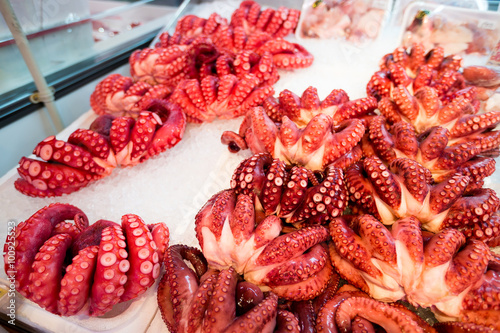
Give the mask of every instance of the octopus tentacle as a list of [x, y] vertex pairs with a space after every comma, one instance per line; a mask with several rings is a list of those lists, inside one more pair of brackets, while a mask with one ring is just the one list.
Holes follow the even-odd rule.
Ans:
[[304, 332], [303, 327], [295, 315], [291, 312], [282, 309], [278, 309], [275, 332], [279, 333], [292, 332], [298, 333], [299, 332]]
[[[23, 296], [29, 296], [30, 293], [26, 286], [28, 285], [30, 271], [36, 255], [39, 249], [44, 243], [51, 236], [53, 228], [60, 222], [70, 219], [77, 221], [82, 226], [88, 226], [88, 220], [86, 215], [77, 207], [67, 204], [56, 203], [58, 204], [51, 204], [39, 210], [28, 219], [17, 226], [16, 231], [16, 259], [14, 265], [14, 271], [16, 271], [16, 288]], [[8, 264], [8, 260], [4, 260], [6, 273], [11, 270]], [[7, 251], [7, 242], [4, 247], [5, 254]]]
[[96, 269], [94, 277], [94, 283], [91, 290], [90, 305], [90, 316], [98, 316], [102, 315], [111, 309], [114, 305], [118, 303], [125, 290], [124, 286], [127, 281], [127, 273], [130, 268], [130, 262], [126, 259], [128, 255], [126, 248], [125, 238], [122, 229], [117, 225], [113, 227], [108, 227], [103, 230], [98, 255]]
[[[423, 332], [423, 329], [419, 327], [417, 323], [397, 309], [385, 304], [366, 297], [350, 297], [342, 302], [339, 306], [336, 313], [336, 323], [340, 330], [347, 332], [351, 330], [351, 320], [358, 316], [366, 317], [369, 321], [374, 322], [381, 326], [388, 331], [395, 331], [402, 330], [405, 332]], [[366, 311], [361, 309], [372, 309], [375, 311]]]
[[[232, 321], [236, 314], [235, 299], [235, 292], [237, 281], [237, 275], [234, 269], [231, 266], [229, 269], [221, 271], [218, 276], [213, 288], [209, 303], [206, 310], [206, 315], [208, 320], [203, 320], [203, 330], [209, 332], [209, 331], [220, 332], [227, 326], [228, 322]], [[217, 318], [217, 320], [211, 320], [208, 318]]]
[[[195, 290], [198, 285], [198, 278], [206, 272], [206, 262], [201, 252], [197, 249], [182, 245], [173, 245], [167, 249], [165, 257], [165, 268], [167, 272], [162, 278], [159, 285], [157, 295], [159, 308], [163, 319], [170, 331], [177, 332], [177, 327], [186, 324], [181, 321], [182, 315], [187, 309], [185, 303], [189, 304], [194, 295], [188, 291]], [[200, 268], [200, 271], [195, 272], [184, 263], [183, 259], [187, 258], [187, 253], [192, 253], [190, 257], [196, 264], [194, 267]], [[179, 304], [179, 306], [174, 306], [174, 304]], [[183, 278], [176, 280], [179, 277]]]
[[15, 186], [20, 192], [31, 196], [46, 197], [57, 196], [74, 192], [94, 181], [109, 175], [115, 167], [136, 165], [163, 151], [176, 145], [182, 138], [184, 132], [186, 120], [184, 113], [178, 107], [168, 102], [152, 98], [144, 106], [152, 110], [139, 112], [137, 121], [130, 117], [116, 117], [109, 115], [99, 116], [91, 125], [89, 130], [78, 129], [70, 135], [68, 142], [56, 140], [54, 136], [50, 136], [38, 144], [34, 151], [43, 161], [22, 157], [19, 163], [18, 171], [20, 178], [16, 180]]
[[121, 301], [126, 301], [142, 294], [152, 285], [160, 273], [160, 269], [159, 256], [157, 251], [157, 246], [148, 228], [144, 222], [139, 216], [132, 214], [122, 216], [122, 228], [125, 234], [127, 240], [129, 257], [130, 269], [127, 275], [127, 281], [124, 287], [124, 292], [121, 296]]
[[84, 306], [87, 303], [89, 295], [97, 261], [98, 250], [99, 246], [90, 246], [82, 250], [72, 259], [72, 263], [66, 268], [66, 272], [60, 283], [61, 287], [59, 294], [58, 307], [58, 313], [63, 316], [69, 316], [77, 314]]
[[169, 230], [163, 222], [158, 222], [160, 223], [148, 224], [147, 226], [152, 235], [152, 237], [157, 247], [156, 251], [159, 257], [159, 262], [162, 262], [165, 252], [169, 245], [170, 235]]
[[26, 195], [34, 197], [49, 197], [58, 196], [76, 191], [85, 186], [92, 180], [92, 176], [88, 174], [75, 169], [69, 168], [62, 165], [55, 164], [24, 157], [22, 157], [19, 162], [18, 172], [20, 177], [15, 182], [15, 188], [20, 192]]
[[30, 282], [27, 287], [30, 294], [30, 298], [35, 302], [48, 311], [53, 313], [57, 313], [57, 304], [60, 287], [60, 283], [62, 276], [62, 268], [66, 252], [71, 245], [72, 239], [70, 235], [66, 234], [59, 234], [48, 239], [38, 251], [32, 266], [32, 271], [29, 276]]

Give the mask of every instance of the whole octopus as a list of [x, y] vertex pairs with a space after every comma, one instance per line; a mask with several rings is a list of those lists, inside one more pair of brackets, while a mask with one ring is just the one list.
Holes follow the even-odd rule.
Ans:
[[[100, 220], [90, 225], [87, 216], [78, 208], [69, 204], [55, 203], [41, 209], [16, 227], [14, 244], [5, 243], [4, 251], [5, 273], [15, 272], [15, 285], [18, 292], [48, 311], [63, 316], [82, 314], [93, 316], [101, 316], [111, 310], [115, 304], [137, 298], [153, 285], [160, 274], [160, 266], [169, 241], [169, 229], [162, 223], [147, 225], [138, 215], [128, 214], [123, 216], [120, 224], [106, 220]], [[8, 258], [9, 246], [13, 246], [14, 258]], [[72, 219], [74, 223], [65, 222]]]
[[67, 141], [57, 140], [55, 136], [50, 136], [39, 143], [32, 152], [42, 160], [26, 157], [22, 157], [19, 163], [18, 172], [20, 177], [15, 182], [15, 188], [25, 195], [37, 197], [49, 197], [72, 193], [94, 181], [109, 175], [117, 167], [127, 167], [136, 165], [175, 146], [183, 137], [186, 124], [186, 117], [177, 105], [161, 99], [151, 99], [145, 107], [148, 111], [141, 111], [137, 118], [126, 116], [117, 117], [110, 115], [102, 115], [95, 119], [88, 129], [78, 129], [71, 133]]

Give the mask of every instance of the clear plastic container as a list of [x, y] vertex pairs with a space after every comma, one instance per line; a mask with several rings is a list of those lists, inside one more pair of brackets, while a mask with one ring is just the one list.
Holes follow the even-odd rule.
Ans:
[[426, 49], [431, 49], [439, 45], [443, 47], [446, 54], [453, 54], [481, 56], [488, 56], [495, 47], [500, 39], [500, 13], [491, 11], [482, 11], [428, 3], [420, 2], [415, 2], [410, 5], [405, 12], [401, 40], [402, 45], [409, 47], [414, 43], [422, 43]]
[[[468, 9], [478, 10], [482, 10], [486, 11], [488, 8], [488, 2], [485, 0], [429, 0], [424, 2], [427, 3], [457, 7]], [[400, 26], [403, 21], [403, 17], [406, 10], [410, 5], [416, 2], [423, 2], [425, 1], [411, 0], [395, 0], [390, 22], [391, 25], [396, 26]]]
[[315, 1], [311, 0], [305, 0], [303, 4], [301, 16], [296, 32], [297, 38], [302, 39], [307, 38], [328, 39], [332, 38], [345, 40], [356, 44], [360, 44], [374, 40], [379, 36], [382, 29], [389, 17], [389, 12], [392, 5], [392, 0], [319, 0]]

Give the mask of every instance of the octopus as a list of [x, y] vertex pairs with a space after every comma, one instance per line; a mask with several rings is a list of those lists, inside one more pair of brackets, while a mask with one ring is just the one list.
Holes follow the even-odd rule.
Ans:
[[172, 92], [172, 89], [164, 85], [157, 85], [153, 86], [144, 81], [134, 82], [131, 77], [126, 77], [119, 74], [111, 74], [103, 80], [99, 82], [90, 97], [90, 104], [93, 111], [99, 115], [109, 114], [117, 117], [126, 116], [137, 118], [149, 103], [150, 104], [152, 99], [167, 99]]
[[300, 14], [299, 10], [283, 7], [278, 8], [277, 10], [270, 8], [261, 11], [261, 7], [256, 1], [241, 1], [239, 8], [235, 10], [231, 16], [230, 26], [235, 27], [241, 27], [249, 34], [257, 32], [264, 32], [275, 38], [282, 38], [293, 33], [296, 28], [299, 21]]
[[186, 116], [178, 106], [167, 101], [153, 98], [145, 107], [154, 111], [142, 111], [136, 119], [129, 117], [115, 117], [107, 114], [100, 116], [91, 124], [89, 129], [78, 129], [69, 136], [68, 141], [59, 140], [54, 136], [50, 136], [39, 143], [35, 148], [33, 153], [42, 160], [22, 157], [19, 163], [18, 172], [20, 177], [15, 182], [16, 189], [26, 195], [38, 197], [49, 197], [72, 193], [86, 186], [90, 183], [109, 175], [117, 167], [133, 166], [161, 153], [166, 150], [173, 147], [183, 138], [186, 122]]
[[328, 237], [327, 228], [321, 225], [312, 225], [287, 233], [281, 234], [282, 228], [281, 220], [275, 215], [266, 216], [259, 222], [259, 216], [255, 211], [254, 204], [250, 196], [242, 194], [236, 195], [234, 190], [224, 190], [211, 198], [200, 210], [195, 219], [195, 232], [201, 248], [210, 268], [220, 270], [231, 267], [247, 281], [258, 286], [264, 291], [270, 291], [280, 297], [291, 300], [304, 300], [314, 298], [324, 290], [333, 272], [324, 243]]
[[[300, 11], [282, 7], [277, 10], [268, 9], [261, 12], [258, 4], [252, 1], [246, 1], [233, 13], [231, 23], [214, 12], [207, 20], [193, 15], [187, 15], [180, 19], [173, 34], [163, 33], [155, 47], [134, 51], [129, 60], [132, 78], [122, 79], [140, 87], [161, 85], [170, 91], [162, 97], [179, 105], [187, 115], [187, 120], [196, 123], [212, 121], [216, 118], [227, 119], [242, 116], [250, 108], [261, 105], [265, 99], [274, 93], [272, 86], [279, 78], [278, 69], [295, 69], [311, 66], [314, 57], [301, 45], [282, 39], [295, 29]], [[130, 94], [133, 98], [121, 92], [129, 87], [117, 87], [116, 91], [108, 88], [110, 78], [100, 83], [93, 99], [101, 102], [93, 104], [98, 112], [107, 107], [132, 108], [129, 104], [137, 99], [136, 94], [132, 89]], [[111, 106], [106, 104], [111, 97], [115, 103]], [[128, 98], [126, 102], [119, 100]]]
[[129, 61], [131, 76], [134, 81], [142, 81], [154, 85], [160, 84], [168, 86], [172, 89], [184, 79], [199, 78], [201, 68], [208, 65], [212, 65], [220, 55], [220, 53], [208, 37], [200, 36], [187, 45], [181, 44], [172, 45], [166, 48], [146, 48], [141, 50], [137, 50], [130, 56]]
[[271, 85], [261, 85], [258, 77], [253, 74], [249, 73], [240, 78], [232, 74], [228, 74], [220, 77], [214, 76], [209, 76], [199, 81], [195, 79], [185, 80], [181, 81], [174, 91], [170, 100], [179, 105], [186, 114], [188, 121], [197, 123], [206, 122], [210, 122], [217, 118], [222, 119], [230, 119], [242, 116], [250, 109], [259, 105], [269, 96], [273, 94], [274, 90]]
[[329, 228], [332, 240], [329, 246], [331, 260], [341, 276], [355, 286], [379, 301], [390, 302], [405, 298], [412, 304], [430, 308], [441, 321], [458, 321], [487, 326], [498, 330], [499, 309], [500, 303], [498, 262], [484, 242], [476, 239], [466, 239], [462, 233], [452, 227], [442, 230], [435, 234], [421, 233], [420, 221], [414, 216], [405, 217], [396, 221], [389, 229], [371, 215], [360, 215], [355, 217], [346, 216], [335, 218], [330, 224]]
[[433, 181], [439, 183], [446, 180], [455, 174], [460, 173], [470, 178], [469, 189], [482, 187], [485, 178], [493, 174], [495, 170], [495, 161], [491, 156], [495, 155], [499, 143], [497, 131], [478, 133], [473, 137], [459, 138], [453, 138], [448, 129], [440, 126], [432, 127], [418, 136], [413, 125], [404, 121], [400, 121], [388, 126], [386, 117], [380, 116], [375, 116], [369, 122], [367, 135], [362, 139], [362, 146], [365, 156], [377, 156], [385, 162], [389, 163], [397, 158], [408, 158], [416, 161], [431, 171]]
[[254, 153], [268, 152], [275, 158], [280, 159], [290, 165], [297, 164], [312, 170], [323, 170], [327, 165], [332, 164], [345, 168], [359, 160], [362, 156], [361, 148], [358, 144], [363, 136], [365, 129], [365, 120], [360, 118], [374, 111], [377, 104], [375, 99], [370, 97], [350, 101], [344, 90], [334, 90], [321, 102], [314, 87], [308, 87], [300, 97], [285, 89], [278, 98], [270, 97], [264, 102], [263, 106], [255, 107], [249, 110], [240, 126], [239, 133], [228, 131], [224, 132], [221, 138], [222, 143], [228, 145], [228, 149], [233, 152], [249, 148]]
[[282, 123], [275, 123], [268, 116], [263, 107], [254, 107], [248, 111], [240, 127], [239, 134], [229, 131], [224, 132], [221, 138], [222, 143], [228, 145], [230, 152], [237, 152], [242, 149], [250, 148], [253, 153], [270, 153], [273, 157], [281, 160], [288, 164], [297, 164], [312, 170], [321, 170], [330, 164], [344, 168], [358, 161], [363, 154], [358, 144], [362, 139], [365, 129], [363, 121], [359, 119], [349, 119], [335, 125], [331, 116], [321, 113], [312, 118], [305, 128], [300, 128], [285, 116]]
[[492, 148], [498, 148], [497, 132], [493, 130], [500, 122], [500, 112], [495, 110], [488, 112], [477, 112], [473, 105], [473, 97], [468, 93], [474, 91], [474, 87], [467, 88], [458, 92], [461, 94], [455, 97], [445, 104], [439, 101], [436, 90], [431, 87], [424, 87], [419, 90], [413, 95], [403, 86], [399, 85], [392, 91], [392, 99], [382, 99], [379, 103], [379, 109], [382, 115], [384, 115], [391, 124], [402, 121], [406, 121], [414, 126], [416, 132], [420, 134], [436, 126], [440, 126], [450, 131], [448, 136], [456, 142], [475, 140], [480, 141], [484, 139], [490, 141], [496, 140]]
[[224, 55], [234, 55], [243, 50], [256, 52], [260, 56], [267, 52], [271, 54], [276, 67], [283, 69], [294, 69], [308, 67], [312, 64], [314, 58], [304, 47], [299, 44], [290, 42], [278, 36], [259, 29], [247, 29], [242, 25], [230, 23], [215, 12], [214, 13], [207, 19], [200, 18], [194, 15], [188, 15], [179, 20], [174, 33], [171, 35], [167, 32], [160, 35], [160, 40], [155, 47], [160, 48], [166, 48], [176, 45], [189, 45], [201, 37], [210, 39], [213, 44], [220, 53]]
[[454, 228], [460, 230], [469, 239], [475, 239], [494, 244], [499, 242], [500, 230], [497, 218], [492, 217], [500, 205], [500, 201], [493, 190], [486, 188], [478, 188], [465, 191], [471, 178], [458, 172], [447, 180], [437, 184], [431, 184], [432, 178], [429, 170], [413, 160], [404, 158], [398, 158], [394, 160], [387, 166], [377, 157], [368, 157], [346, 171], [345, 177], [348, 191], [354, 210], [369, 213], [375, 215], [386, 225], [391, 225], [400, 219], [412, 216], [418, 218], [422, 228], [435, 233], [447, 228]]
[[[69, 204], [55, 203], [41, 209], [25, 221], [20, 223], [16, 228], [15, 261], [10, 263], [7, 253], [9, 242], [4, 245], [4, 258], [6, 274], [14, 270], [16, 290], [25, 297], [51, 313], [63, 316], [82, 314], [93, 316], [102, 316], [112, 309], [114, 305], [136, 298], [152, 286], [159, 276], [161, 262], [169, 240], [169, 229], [162, 223], [147, 225], [138, 215], [128, 214], [123, 216], [120, 224], [106, 220], [100, 220], [89, 226], [88, 217], [78, 208]], [[65, 222], [72, 219], [74, 223]]]
[[408, 50], [402, 47], [397, 48], [394, 52], [385, 56], [380, 63], [381, 70], [374, 74], [367, 85], [367, 93], [379, 100], [378, 108], [391, 124], [401, 121], [405, 121], [414, 125], [417, 133], [422, 133], [435, 126], [446, 127], [453, 138], [465, 137], [474, 139], [476, 133], [489, 132], [500, 122], [499, 111], [485, 111], [485, 103], [498, 86], [498, 73], [492, 69], [482, 66], [471, 66], [460, 71], [462, 60], [460, 56], [454, 54], [445, 57], [443, 49], [439, 46], [426, 53], [421, 44], [415, 44]]
[[367, 94], [375, 97], [379, 100], [384, 97], [391, 97], [393, 88], [402, 85], [413, 93], [425, 86], [432, 87], [438, 90], [440, 99], [453, 94], [457, 91], [466, 88], [466, 86], [462, 75], [459, 71], [462, 65], [462, 57], [454, 54], [446, 56], [443, 49], [439, 46], [431, 49], [427, 52], [422, 44], [415, 44], [410, 48], [398, 47], [391, 53], [384, 56], [380, 62], [380, 70], [373, 75], [367, 85]]
[[372, 114], [377, 107], [377, 102], [375, 98], [369, 97], [351, 100], [346, 92], [341, 89], [333, 89], [328, 96], [321, 100], [315, 87], [310, 86], [304, 91], [300, 97], [288, 89], [283, 90], [278, 97], [271, 97], [267, 98], [262, 106], [271, 119], [276, 122], [282, 122], [285, 115], [300, 127], [305, 127], [311, 121], [313, 117], [321, 113], [330, 116], [336, 125], [346, 119], [359, 118]]
[[272, 158], [270, 154], [260, 152], [242, 161], [233, 174], [230, 184], [236, 195], [243, 194], [249, 196], [254, 203], [257, 214], [263, 214], [267, 216], [274, 214], [288, 223], [292, 223], [297, 227], [314, 224], [327, 224], [331, 218], [341, 215], [347, 204], [347, 192], [344, 182], [344, 176], [341, 169], [333, 166], [329, 166], [321, 172], [313, 172], [307, 168], [296, 166], [289, 168], [281, 160]]
[[159, 307], [162, 317], [170, 332], [242, 332], [300, 332], [298, 320], [292, 313], [278, 308], [278, 297], [272, 292], [263, 293], [258, 287], [251, 283], [241, 280], [232, 267], [220, 270], [209, 269], [207, 262], [200, 250], [184, 245], [178, 244], [170, 247], [165, 254], [165, 262], [166, 272], [159, 284], [157, 296]]

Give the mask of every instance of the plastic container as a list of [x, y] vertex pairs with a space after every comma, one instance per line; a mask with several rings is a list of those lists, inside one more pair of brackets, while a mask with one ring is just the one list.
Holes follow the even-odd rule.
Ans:
[[459, 54], [463, 56], [469, 55], [480, 56], [488, 56], [492, 51], [500, 39], [500, 13], [491, 11], [481, 11], [421, 2], [411, 3], [405, 12], [401, 37], [401, 43], [405, 46], [410, 46], [415, 42], [423, 44], [427, 50], [439, 45], [444, 48], [445, 54]]
[[305, 0], [303, 4], [301, 16], [296, 31], [296, 37], [299, 39], [311, 38], [320, 39], [328, 39], [332, 38], [345, 40], [352, 43], [361, 44], [374, 40], [379, 36], [382, 29], [389, 17], [389, 12], [392, 5], [392, 0], [349, 0], [341, 1], [329, 0], [321, 1]]
[[[427, 3], [450, 6], [468, 9], [479, 10], [488, 10], [488, 2], [485, 0], [430, 0], [425, 2]], [[403, 19], [404, 14], [407, 8], [412, 4], [416, 2], [422, 2], [424, 1], [412, 0], [395, 0], [390, 22], [391, 26], [401, 26]]]

